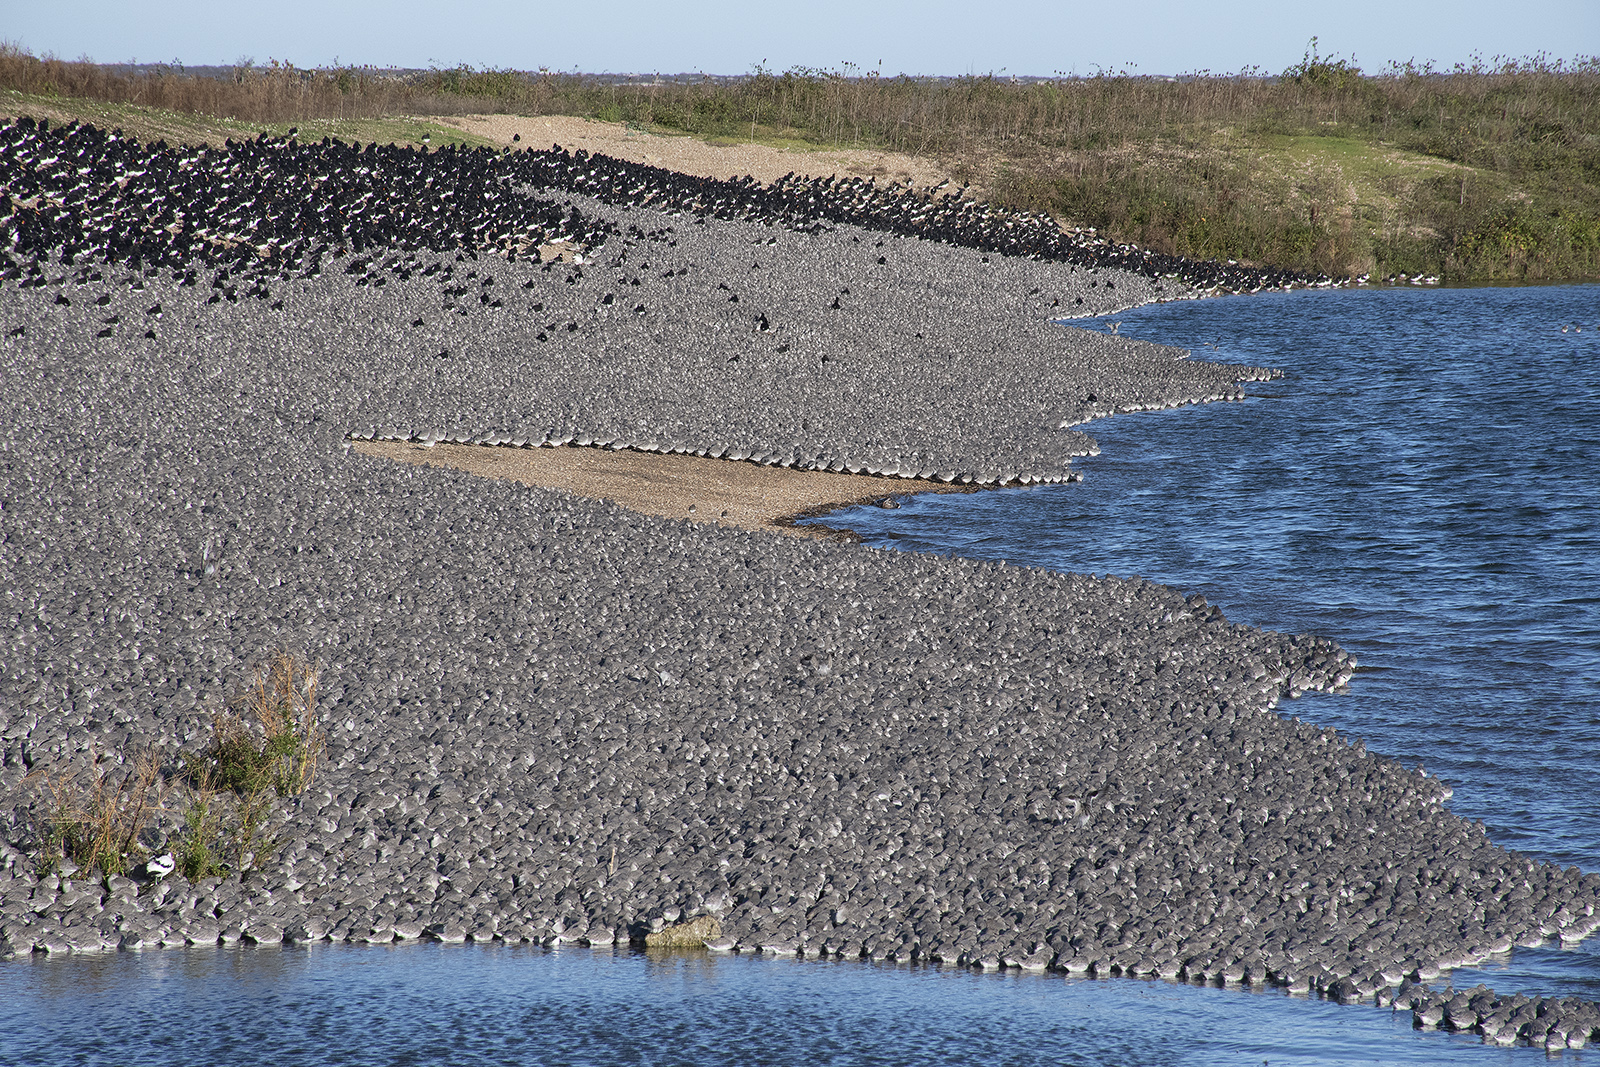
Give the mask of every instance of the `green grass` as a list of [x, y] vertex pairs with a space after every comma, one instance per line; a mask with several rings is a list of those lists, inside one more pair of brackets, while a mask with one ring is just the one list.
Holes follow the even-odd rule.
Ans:
[[262, 833], [272, 809], [272, 798], [299, 794], [312, 781], [325, 739], [319, 720], [317, 667], [286, 651], [279, 651], [256, 666], [246, 692], [233, 707], [213, 718], [211, 742], [202, 752], [184, 756], [185, 776], [191, 791], [183, 835], [174, 851], [179, 869], [192, 880], [249, 869], [278, 845]]
[[203, 789], [229, 791], [246, 798], [270, 790], [282, 797], [301, 793], [313, 777], [325, 737], [318, 719], [318, 671], [312, 664], [282, 650], [255, 667], [249, 688], [234, 708], [213, 718], [211, 742], [203, 752], [186, 759], [188, 773]]
[[1494, 173], [1390, 146], [1341, 136], [1266, 134], [1242, 142], [1231, 130], [1222, 130], [1201, 144], [1197, 138], [1185, 145], [1162, 143], [1092, 158], [1084, 171], [1043, 176], [1017, 167], [1000, 175], [999, 198], [1020, 207], [1043, 204], [1056, 213], [1127, 237], [1147, 247], [1200, 258], [1235, 259], [1330, 273], [1445, 273], [1445, 251], [1456, 242], [1438, 229], [1441, 211], [1418, 209], [1427, 191], [1467, 181], [1478, 196], [1486, 188], [1508, 197], [1513, 185]]

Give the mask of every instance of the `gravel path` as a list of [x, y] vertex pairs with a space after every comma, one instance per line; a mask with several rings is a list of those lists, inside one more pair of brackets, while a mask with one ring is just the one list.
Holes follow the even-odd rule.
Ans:
[[[1188, 291], [1146, 274], [1016, 257], [840, 224], [799, 227], [606, 203], [547, 188], [514, 194], [590, 227], [581, 265], [394, 243], [300, 257], [292, 279], [217, 263], [134, 271], [120, 245], [64, 259], [40, 234], [95, 232], [95, 211], [129, 211], [127, 184], [19, 195], [32, 155], [7, 147], [11, 252], [1, 293], [0, 584], [0, 953], [238, 940], [492, 938], [609, 943], [710, 915], [715, 947], [1281, 984], [1345, 999], [1393, 999], [1396, 986], [1519, 944], [1593, 931], [1600, 880], [1505, 852], [1447, 809], [1442, 784], [1274, 710], [1283, 698], [1347, 683], [1355, 665], [1330, 641], [1232, 625], [1202, 601], [1151, 583], [871, 550], [647, 516], [565, 493], [360, 456], [349, 436], [675, 450], [795, 466], [988, 481], [1060, 479], [1093, 441], [1072, 426], [1098, 414], [1226, 397], [1261, 370], [1207, 365], [1154, 346], [1048, 324], [1063, 306], [1098, 311]], [[328, 751], [311, 788], [276, 804], [279, 851], [241, 878], [72, 880], [33, 871], [45, 806], [29, 771], [59, 772], [148, 748], [168, 759], [203, 744], [210, 716], [243, 686], [250, 663], [280, 647], [321, 662]], [[1586, 1041], [1591, 1004], [1539, 1002], [1511, 1039]], [[81, 226], [36, 221], [54, 196]], [[176, 809], [159, 818], [154, 837], [179, 833]], [[232, 217], [210, 202], [216, 243]]]

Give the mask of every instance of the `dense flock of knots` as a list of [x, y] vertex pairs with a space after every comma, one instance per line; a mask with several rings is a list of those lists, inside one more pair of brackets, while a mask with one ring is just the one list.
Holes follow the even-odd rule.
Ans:
[[[1102, 414], [1236, 395], [1235, 382], [1269, 372], [1181, 360], [1177, 351], [1051, 324], [1062, 306], [1106, 309], [1201, 289], [1315, 282], [1162, 258], [1064, 233], [1044, 219], [857, 181], [717, 182], [569, 152], [426, 151], [265, 138], [210, 149], [143, 144], [88, 126], [0, 126], [0, 531], [0, 955], [246, 941], [495, 940], [610, 945], [711, 916], [712, 948], [1269, 987], [1410, 1009], [1416, 1022], [1564, 1049], [1600, 1034], [1592, 1002], [1433, 989], [1443, 972], [1527, 945], [1577, 942], [1600, 929], [1600, 877], [1508, 852], [1446, 807], [1447, 787], [1337, 734], [1275, 713], [1279, 700], [1350, 683], [1357, 665], [1330, 641], [1231, 624], [1210, 604], [1156, 584], [788, 539], [636, 514], [564, 493], [389, 463], [349, 452], [350, 436], [629, 447], [925, 478], [969, 464], [994, 483], [1087, 446], [1071, 425]], [[78, 766], [135, 740], [174, 754], [225, 699], [243, 661], [289, 642], [323, 662], [329, 746], [315, 785], [274, 812], [282, 850], [258, 872], [194, 884], [149, 869], [99, 881], [39, 875], [33, 770]]]
[[585, 247], [603, 236], [605, 225], [526, 194], [531, 190], [558, 190], [591, 196], [607, 204], [758, 222], [808, 231], [841, 223], [1007, 255], [1119, 269], [1224, 293], [1333, 283], [1333, 279], [1165, 255], [1059, 226], [1046, 214], [996, 208], [953, 191], [941, 194], [868, 179], [785, 177], [767, 186], [746, 178], [726, 180], [692, 176], [585, 152], [406, 147], [260, 136], [211, 148], [148, 144], [85, 124], [56, 125], [24, 118], [0, 126], [0, 219], [0, 277], [37, 277], [37, 256], [59, 252], [69, 263], [80, 254], [130, 264], [189, 268], [195, 260], [283, 278], [315, 269], [331, 248], [496, 251], [515, 256], [561, 240]]

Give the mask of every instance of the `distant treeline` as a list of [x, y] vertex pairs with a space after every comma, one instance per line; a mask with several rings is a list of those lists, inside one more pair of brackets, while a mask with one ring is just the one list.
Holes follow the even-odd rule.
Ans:
[[1330, 274], [1439, 274], [1451, 280], [1600, 277], [1600, 58], [1498, 60], [1441, 70], [1408, 62], [1367, 75], [1351, 61], [1318, 56], [1314, 40], [1303, 61], [1285, 71], [1161, 78], [1118, 73], [1016, 82], [1002, 77], [886, 77], [852, 70], [758, 70], [741, 78], [647, 80], [461, 67], [402, 73], [359, 67], [307, 69], [240, 63], [223, 77], [195, 76], [175, 66], [135, 71], [33, 56], [15, 47], [0, 47], [0, 86], [36, 96], [121, 102], [252, 122], [494, 112], [576, 115], [714, 138], [776, 140], [871, 147], [932, 157], [1007, 206], [1050, 211], [1063, 221], [1167, 253], [1256, 263]]

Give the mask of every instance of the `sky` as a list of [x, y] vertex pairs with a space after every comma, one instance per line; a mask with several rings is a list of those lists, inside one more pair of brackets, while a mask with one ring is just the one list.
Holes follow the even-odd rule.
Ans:
[[456, 66], [599, 72], [744, 74], [759, 65], [775, 72], [797, 67], [917, 74], [1081, 75], [1124, 70], [1150, 75], [1238, 71], [1254, 66], [1275, 74], [1301, 59], [1314, 35], [1321, 55], [1353, 60], [1373, 73], [1391, 61], [1430, 60], [1442, 68], [1480, 56], [1600, 56], [1600, 0], [1418, 0], [1381, 4], [1263, 4], [1258, 0], [993, 0], [978, 3], [943, 0], [808, 0], [780, 5], [760, 0], [610, 0], [602, 3], [496, 0], [443, 5], [409, 0], [103, 0], [0, 0], [0, 40], [65, 59], [216, 64], [277, 59], [302, 67], [355, 64], [401, 67]]

